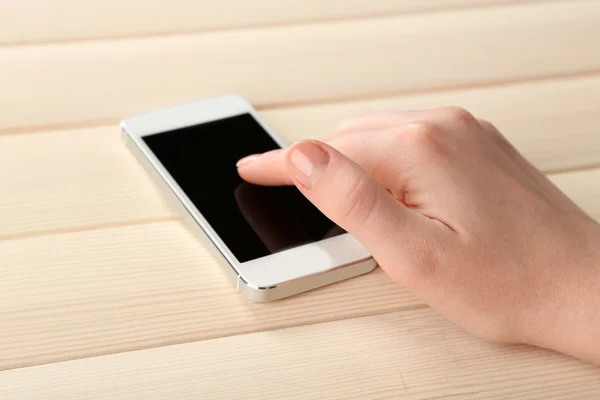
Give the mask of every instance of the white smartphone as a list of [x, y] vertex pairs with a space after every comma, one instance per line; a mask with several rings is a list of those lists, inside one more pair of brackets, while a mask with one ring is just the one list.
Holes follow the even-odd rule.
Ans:
[[284, 143], [266, 125], [248, 102], [237, 96], [227, 95], [156, 110], [126, 118], [121, 124], [124, 139], [128, 147], [147, 170], [199, 239], [205, 243], [238, 290], [254, 301], [272, 301], [369, 272], [377, 265], [368, 252], [358, 241], [327, 218], [293, 186], [268, 187], [249, 184], [241, 179], [237, 172], [236, 163], [241, 157], [285, 147]]

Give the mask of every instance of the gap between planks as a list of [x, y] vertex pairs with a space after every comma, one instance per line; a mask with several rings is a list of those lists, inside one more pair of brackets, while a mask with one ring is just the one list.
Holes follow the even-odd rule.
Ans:
[[[578, 1], [573, 3], [555, 2], [506, 7], [495, 10], [468, 10], [452, 14], [386, 18], [375, 21], [357, 21], [315, 26], [282, 27], [265, 30], [252, 30], [241, 36], [234, 33], [202, 34], [147, 40], [137, 39], [109, 42], [0, 49], [0, 58], [5, 96], [0, 98], [0, 108], [13, 110], [0, 116], [0, 124], [6, 129], [27, 125], [46, 125], [117, 117], [171, 104], [229, 92], [240, 94], [259, 107], [354, 98], [379, 93], [409, 93], [461, 85], [482, 84], [592, 71], [600, 68], [600, 59], [594, 51], [600, 16], [600, 5], [593, 1]], [[481, 43], [485, 43], [495, 51], [481, 53]]]
[[[400, 92], [390, 92], [372, 93], [364, 95], [346, 96], [338, 98], [334, 97], [323, 99], [316, 99], [304, 101], [293, 101], [269, 104], [264, 104], [253, 106], [258, 112], [274, 112], [282, 110], [304, 107], [321, 106], [372, 101], [383, 101], [399, 97], [404, 98], [423, 96], [438, 94], [442, 96], [452, 93], [483, 90], [534, 84], [550, 83], [571, 80], [600, 77], [600, 69], [574, 73], [548, 75], [518, 79], [472, 84], [462, 84], [433, 88], [427, 88], [413, 91], [407, 90]], [[117, 126], [126, 115], [98, 119], [49, 124], [33, 125], [23, 125], [16, 127], [0, 128], [0, 136], [16, 134], [38, 133], [48, 131], [70, 130], [112, 126]], [[461, 106], [458, 104], [445, 104], [449, 106]]]
[[[172, 216], [158, 217], [118, 222], [105, 223], [101, 224], [93, 224], [74, 227], [67, 227], [38, 230], [8, 234], [0, 234], [0, 241], [15, 240], [72, 233], [77, 233], [100, 230], [141, 225], [147, 225], [165, 222], [181, 221], [182, 217], [174, 215]], [[555, 175], [564, 175], [573, 173], [600, 170], [600, 164], [587, 165], [587, 166], [571, 168], [558, 169], [549, 171], [545, 171], [545, 175], [551, 178]]]
[[15, 400], [127, 399], [133, 396], [151, 400], [178, 397], [193, 399], [209, 399], [225, 397], [232, 399], [265, 398], [348, 398], [441, 399], [445, 398], [478, 399], [597, 398], [600, 394], [600, 380], [597, 367], [550, 351], [523, 345], [492, 344], [476, 339], [440, 316], [433, 309], [425, 308], [349, 319], [177, 345], [167, 346], [0, 372], [0, 388], [4, 388], [5, 397]]
[[[124, 351], [276, 329], [421, 307], [424, 303], [406, 289], [394, 283], [379, 269], [365, 275], [273, 303], [253, 303], [239, 295], [203, 247], [198, 246], [197, 239], [176, 222], [163, 223], [48, 236], [0, 242], [0, 326], [0, 369], [8, 369]], [[600, 170], [588, 173], [565, 174], [553, 180], [555, 184], [573, 198], [587, 212], [600, 218], [597, 198]]]
[[134, 220], [128, 221], [86, 225], [78, 227], [66, 227], [35, 231], [23, 232], [15, 234], [0, 235], [0, 241], [7, 240], [17, 240], [30, 238], [73, 233], [85, 232], [99, 230], [118, 228], [140, 225], [146, 225], [165, 222], [181, 221], [183, 219], [178, 216], [166, 216], [164, 217], [159, 217]]
[[[12, 365], [21, 365], [123, 350], [133, 347], [152, 347], [176, 341], [191, 341], [212, 337], [348, 317], [364, 313], [375, 314], [416, 305], [415, 298], [393, 285], [379, 272], [276, 305], [256, 307], [237, 298], [214, 264], [182, 230], [178, 222], [39, 237], [5, 242], [3, 262], [20, 268], [6, 268], [5, 287], [0, 292], [4, 328], [18, 343], [0, 342]], [[597, 160], [598, 137], [593, 129], [598, 102], [587, 104], [598, 96], [599, 78], [593, 78], [502, 88], [502, 97], [490, 96], [501, 89], [459, 92], [451, 94], [474, 106], [486, 116], [490, 113], [499, 117], [503, 125], [515, 127], [514, 138], [520, 141], [539, 165], [581, 165], [582, 160]], [[267, 122], [289, 139], [302, 137], [308, 131], [324, 134], [334, 122], [330, 116], [406, 103], [426, 103], [439, 101], [441, 94], [376, 101], [265, 111]], [[70, 146], [58, 146], [56, 153], [46, 157], [39, 167], [57, 167], [56, 159], [67, 158], [63, 163], [77, 165], [77, 158], [69, 158], [72, 149], [82, 149], [84, 161], [88, 150], [97, 158], [90, 170], [79, 171], [88, 182], [87, 173], [96, 171], [111, 160], [119, 167], [108, 176], [132, 172], [119, 188], [130, 188], [132, 182], [145, 181], [129, 157], [121, 157], [121, 147], [111, 145], [93, 152], [104, 140], [118, 141], [118, 131], [110, 138], [100, 129], [90, 136], [74, 131], [65, 140]], [[559, 185], [584, 208], [598, 216], [597, 191], [598, 174], [594, 171], [556, 175]], [[49, 143], [57, 144], [53, 136], [43, 132], [36, 143], [41, 150]], [[201, 284], [211, 284], [216, 290], [205, 294], [194, 291]], [[20, 151], [11, 151], [3, 159], [20, 160]], [[140, 187], [143, 198], [153, 200], [152, 191]], [[553, 128], [533, 136], [531, 127]], [[163, 213], [165, 209], [152, 205], [151, 215]], [[580, 147], [564, 146], [565, 138]], [[17, 136], [4, 138], [27, 144]], [[518, 113], [524, 102], [528, 112]], [[349, 298], [360, 298], [363, 303], [357, 304]], [[36, 159], [40, 155], [24, 153], [32, 159]], [[63, 203], [65, 209], [75, 204]], [[79, 202], [92, 200], [84, 196]], [[57, 196], [66, 196], [58, 189]], [[63, 174], [59, 169], [50, 172]]]
[[201, 34], [217, 34], [227, 32], [238, 32], [242, 35], [244, 31], [259, 29], [269, 29], [273, 28], [346, 22], [362, 20], [372, 20], [424, 14], [437, 14], [461, 12], [467, 10], [489, 9], [543, 3], [560, 3], [566, 0], [489, 0], [489, 2], [477, 1], [445, 5], [436, 7], [428, 5], [423, 8], [407, 9], [403, 11], [394, 9], [384, 10], [373, 13], [367, 12], [363, 15], [357, 14], [345, 16], [334, 16], [322, 18], [315, 17], [311, 20], [306, 19], [268, 22], [261, 24], [253, 23], [241, 24], [237, 26], [221, 26], [212, 28], [199, 27], [195, 29], [186, 29], [182, 30], [170, 29], [152, 32], [122, 34], [90, 35], [79, 37], [75, 34], [72, 38], [50, 39], [41, 39], [22, 41], [17, 40], [9, 41], [3, 41], [0, 37], [0, 48], [48, 45], [71, 43], [107, 41], [129, 39], [143, 39], [159, 37], [168, 37]]
[[[95, 128], [64, 130], [0, 136], [0, 178], [7, 190], [0, 203], [0, 220], [4, 221], [0, 234], [5, 239], [8, 235], [27, 236], [29, 231], [48, 235], [52, 230], [69, 231], [78, 227], [94, 228], [126, 221], [152, 221], [176, 216], [168, 210], [145, 173], [121, 144], [118, 125], [104, 126]], [[426, 108], [449, 104], [464, 106], [477, 116], [492, 121], [521, 152], [537, 167], [545, 173], [584, 170], [600, 163], [600, 136], [596, 122], [600, 106], [600, 74], [595, 76], [499, 87], [435, 93], [426, 95], [408, 96], [261, 111], [261, 116], [288, 143], [309, 138], [323, 139], [330, 136], [340, 119], [367, 112], [409, 108]], [[48, 146], [53, 146], [54, 152], [47, 153]], [[46, 185], [39, 187], [40, 178]], [[20, 210], [21, 216], [15, 215], [15, 210]]]

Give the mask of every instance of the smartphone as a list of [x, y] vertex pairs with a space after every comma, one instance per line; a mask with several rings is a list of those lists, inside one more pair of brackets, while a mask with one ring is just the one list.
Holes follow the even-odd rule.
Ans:
[[225, 95], [147, 112], [124, 119], [121, 126], [125, 142], [190, 228], [212, 253], [237, 290], [252, 300], [262, 302], [280, 299], [369, 272], [375, 267], [376, 263], [361, 243], [326, 217], [301, 194], [295, 186], [282, 186], [270, 187], [250, 184], [242, 180], [237, 172], [236, 163], [241, 157], [287, 147], [261, 119], [251, 105], [239, 96]]

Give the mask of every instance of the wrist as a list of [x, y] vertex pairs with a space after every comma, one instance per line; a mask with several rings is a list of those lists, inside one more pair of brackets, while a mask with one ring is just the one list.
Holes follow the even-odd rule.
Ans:
[[[582, 288], [582, 295], [579, 301], [577, 310], [580, 317], [581, 325], [573, 327], [573, 343], [570, 345], [573, 356], [580, 358], [600, 366], [600, 224], [594, 222], [588, 238], [587, 247], [589, 254], [587, 265], [590, 270], [589, 281], [581, 284]], [[575, 292], [574, 297], [578, 297]]]
[[549, 301], [553, 314], [548, 320], [547, 333], [540, 336], [543, 340], [541, 346], [596, 364], [600, 366], [600, 225], [594, 222], [582, 237], [581, 245], [573, 256], [571, 262], [564, 265], [563, 274], [555, 277], [557, 290], [553, 299]]

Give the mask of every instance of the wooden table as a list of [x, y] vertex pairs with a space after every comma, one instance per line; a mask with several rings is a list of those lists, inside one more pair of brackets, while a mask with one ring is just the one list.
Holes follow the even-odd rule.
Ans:
[[600, 398], [600, 369], [552, 352], [524, 346], [493, 345], [475, 339], [442, 318], [405, 289], [392, 282], [380, 271], [272, 304], [255, 304], [238, 295], [207, 253], [185, 229], [120, 142], [118, 122], [124, 115], [222, 93], [238, 93], [249, 99], [286, 140], [328, 136], [341, 118], [376, 110], [458, 105], [494, 122], [521, 151], [594, 218], [600, 216], [600, 1], [432, 0], [265, 0], [175, 1], [110, 0], [0, 1], [0, 390], [0, 399], [350, 398], [465, 399], [494, 398]]

